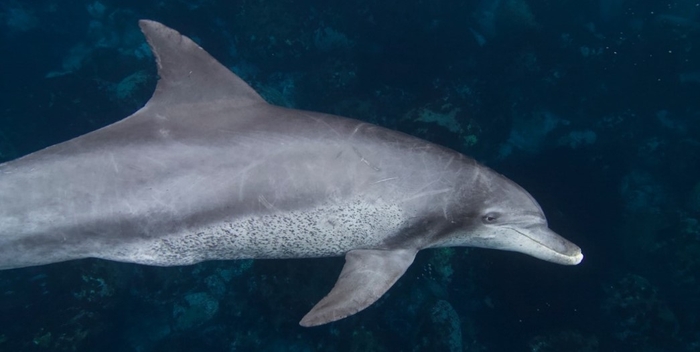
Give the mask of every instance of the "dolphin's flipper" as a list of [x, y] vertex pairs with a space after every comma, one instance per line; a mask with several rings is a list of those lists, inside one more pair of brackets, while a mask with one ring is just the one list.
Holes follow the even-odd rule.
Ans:
[[354, 314], [366, 308], [382, 296], [404, 273], [414, 260], [417, 251], [408, 249], [400, 249], [396, 250], [351, 250], [346, 255], [346, 261], [341, 273], [335, 285], [329, 294], [316, 304], [300, 321], [300, 325], [307, 327], [319, 325], [338, 320]]
[[190, 39], [174, 30], [154, 21], [140, 19], [139, 24], [156, 58], [160, 78], [153, 96], [146, 106], [170, 106], [185, 103], [203, 104], [225, 100], [230, 104], [240, 106], [264, 102], [257, 92]]

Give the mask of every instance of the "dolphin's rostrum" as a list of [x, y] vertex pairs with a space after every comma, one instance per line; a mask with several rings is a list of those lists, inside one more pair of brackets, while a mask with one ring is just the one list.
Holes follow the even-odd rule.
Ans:
[[156, 57], [160, 79], [153, 96], [143, 108], [121, 121], [91, 133], [0, 165], [0, 269], [9, 269], [90, 257], [160, 266], [181, 265], [216, 259], [325, 257], [345, 255], [346, 262], [334, 288], [300, 321], [303, 326], [319, 325], [347, 317], [371, 305], [401, 277], [420, 249], [449, 246], [471, 246], [516, 251], [559, 264], [578, 264], [583, 257], [579, 248], [550, 230], [540, 206], [525, 190], [506, 178], [459, 153], [402, 133], [352, 119], [268, 105], [254, 90], [187, 37], [156, 22], [143, 20], [139, 23]]

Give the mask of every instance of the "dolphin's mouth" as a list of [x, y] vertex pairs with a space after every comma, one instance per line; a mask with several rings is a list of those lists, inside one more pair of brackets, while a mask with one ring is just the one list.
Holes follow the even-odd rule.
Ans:
[[510, 229], [516, 232], [529, 241], [530, 245], [525, 244], [518, 250], [540, 259], [564, 265], [576, 265], [580, 263], [584, 257], [580, 247], [560, 236], [545, 226], [538, 226], [537, 228], [527, 231], [510, 227]]

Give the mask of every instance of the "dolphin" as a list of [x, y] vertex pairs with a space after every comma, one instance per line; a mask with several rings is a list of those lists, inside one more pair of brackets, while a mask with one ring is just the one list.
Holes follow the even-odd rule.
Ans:
[[270, 105], [253, 89], [187, 37], [159, 23], [141, 19], [140, 26], [156, 58], [159, 79], [152, 98], [135, 114], [104, 128], [0, 165], [0, 269], [20, 268], [91, 257], [154, 266], [187, 265], [209, 260], [345, 256], [345, 264], [333, 289], [300, 320], [302, 326], [317, 326], [355, 314], [375, 302], [404, 274], [419, 250], [447, 246], [468, 246], [515, 251], [558, 264], [577, 265], [583, 258], [580, 248], [550, 230], [541, 207], [527, 191], [505, 177], [462, 154], [412, 136], [352, 119]]

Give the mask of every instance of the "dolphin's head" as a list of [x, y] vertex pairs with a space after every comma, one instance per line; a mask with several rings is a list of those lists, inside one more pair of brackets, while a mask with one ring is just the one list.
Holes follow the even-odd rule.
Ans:
[[456, 245], [498, 249], [523, 253], [550, 262], [567, 265], [575, 265], [581, 262], [583, 255], [579, 247], [549, 229], [546, 218], [541, 208], [534, 198], [520, 186], [503, 176], [483, 166], [477, 181], [479, 192], [472, 194], [473, 198], [469, 200], [468, 213], [461, 229], [450, 235], [448, 239], [449, 245]]

